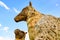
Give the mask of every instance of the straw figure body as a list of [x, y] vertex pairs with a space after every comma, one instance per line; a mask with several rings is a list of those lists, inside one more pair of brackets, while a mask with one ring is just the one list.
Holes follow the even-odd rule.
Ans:
[[45, 15], [39, 12], [32, 7], [32, 3], [30, 1], [29, 6], [26, 7], [22, 9], [22, 10], [14, 19], [16, 22], [25, 21], [27, 22], [29, 35], [30, 40], [60, 40], [60, 18], [56, 18], [56, 17], [49, 15]]

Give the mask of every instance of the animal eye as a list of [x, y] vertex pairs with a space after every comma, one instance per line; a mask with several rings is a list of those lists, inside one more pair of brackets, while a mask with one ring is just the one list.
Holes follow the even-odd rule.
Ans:
[[31, 14], [34, 15], [34, 13]]
[[34, 9], [34, 11], [35, 11], [35, 10]]

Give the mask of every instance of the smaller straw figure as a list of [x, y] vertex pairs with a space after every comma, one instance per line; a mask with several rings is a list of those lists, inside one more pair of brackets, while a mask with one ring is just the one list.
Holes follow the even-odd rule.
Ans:
[[18, 29], [15, 29], [14, 34], [15, 32], [15, 40], [25, 40], [25, 35], [28, 33], [23, 31], [22, 31]]

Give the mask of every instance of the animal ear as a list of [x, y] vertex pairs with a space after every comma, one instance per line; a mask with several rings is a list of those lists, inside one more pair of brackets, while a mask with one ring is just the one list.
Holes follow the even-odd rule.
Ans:
[[30, 2], [29, 1], [29, 6], [33, 7], [32, 6], [32, 3]]

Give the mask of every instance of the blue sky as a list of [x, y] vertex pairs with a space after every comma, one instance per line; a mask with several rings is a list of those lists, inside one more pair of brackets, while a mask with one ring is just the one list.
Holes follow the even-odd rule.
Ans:
[[[26, 31], [27, 31], [27, 23], [23, 21], [18, 23], [17, 24], [14, 20], [14, 18], [20, 11], [21, 13], [21, 10], [25, 7], [29, 5], [29, 1], [31, 1], [34, 8], [40, 12], [44, 14], [47, 14], [52, 15], [58, 17], [60, 17], [60, 0], [0, 0], [0, 40], [14, 40], [14, 30], [18, 28], [21, 30]], [[28, 40], [28, 37], [25, 39]]]

